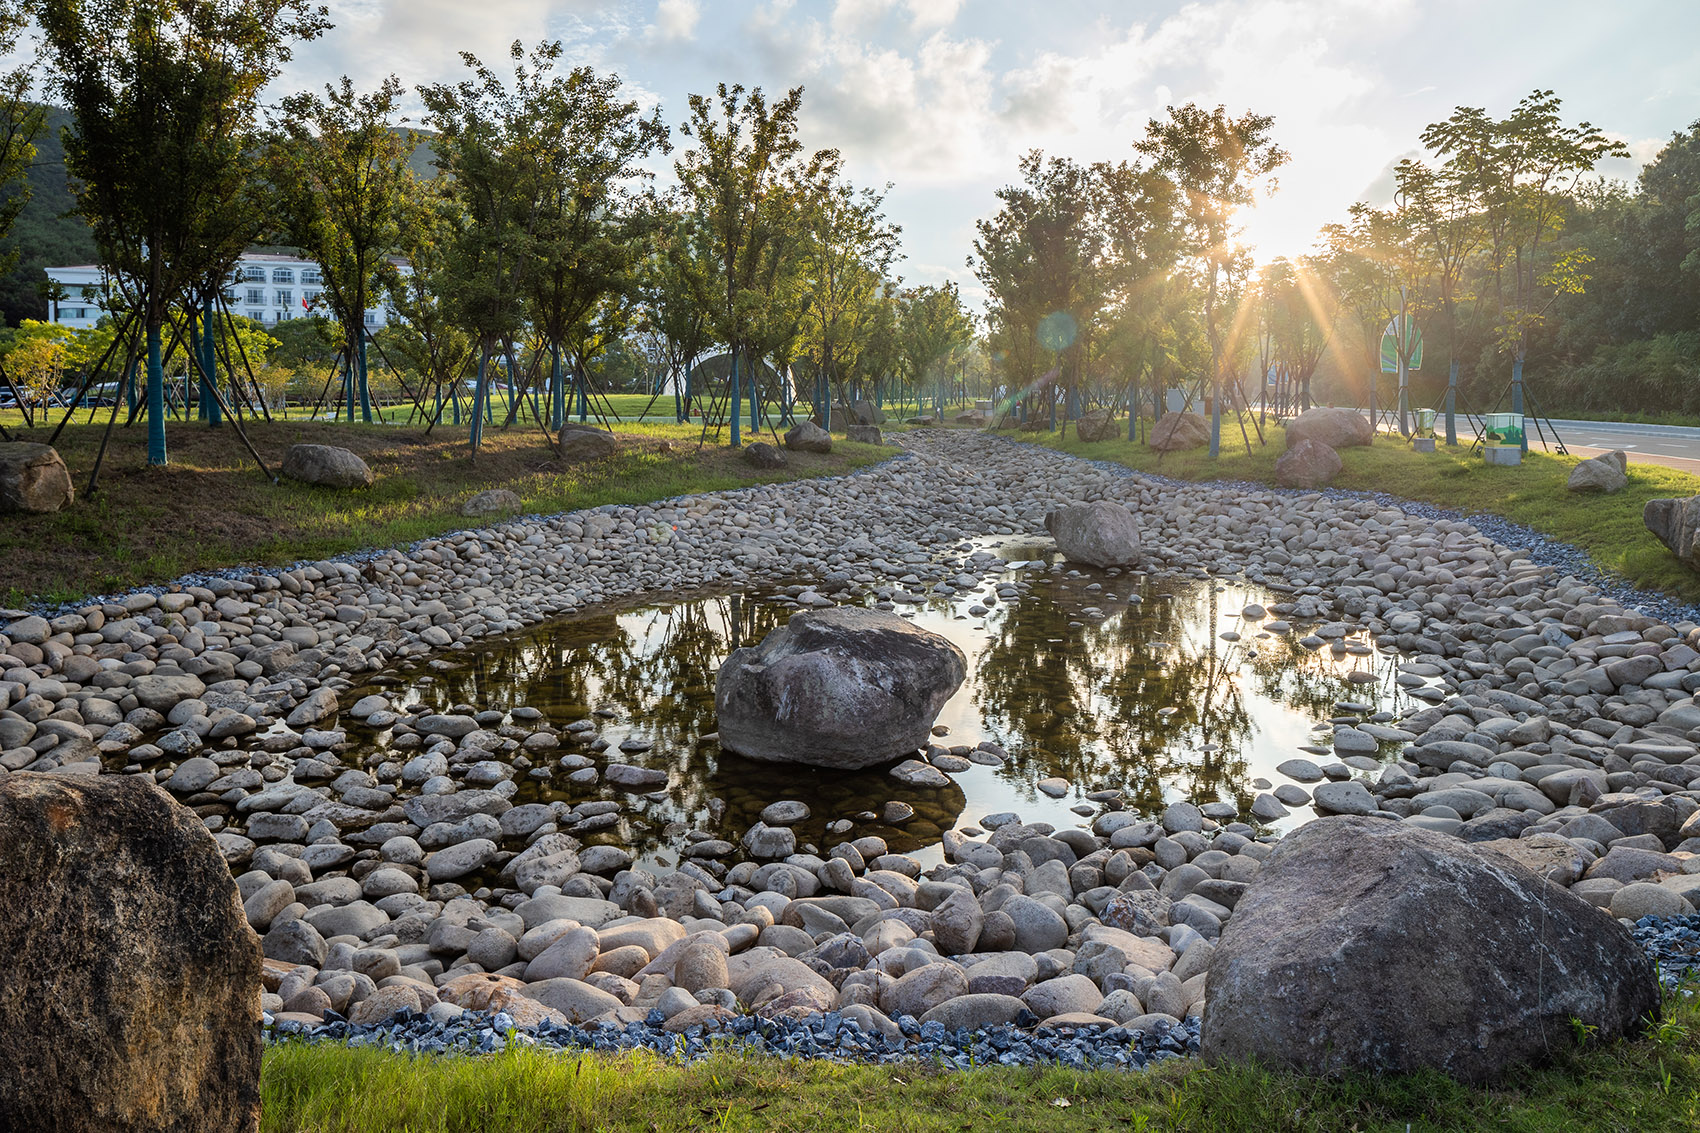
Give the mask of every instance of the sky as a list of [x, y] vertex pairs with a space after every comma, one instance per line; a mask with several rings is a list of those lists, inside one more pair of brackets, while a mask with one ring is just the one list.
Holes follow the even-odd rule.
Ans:
[[1674, 0], [1201, 0], [1185, 3], [1046, 0], [329, 0], [335, 30], [301, 48], [273, 88], [284, 92], [349, 76], [367, 89], [392, 72], [410, 87], [464, 77], [463, 51], [502, 66], [511, 41], [562, 40], [568, 61], [617, 74], [634, 97], [677, 126], [693, 93], [712, 94], [719, 81], [761, 88], [772, 97], [802, 85], [801, 139], [809, 149], [838, 148], [853, 184], [889, 188], [886, 214], [902, 227], [905, 258], [894, 270], [912, 284], [957, 281], [971, 302], [983, 295], [969, 264], [977, 219], [996, 213], [996, 189], [1017, 179], [1019, 157], [1034, 148], [1084, 161], [1131, 159], [1149, 119], [1188, 101], [1275, 116], [1274, 139], [1291, 155], [1274, 192], [1246, 218], [1245, 239], [1262, 259], [1306, 252], [1321, 224], [1340, 219], [1351, 202], [1390, 203], [1393, 164], [1418, 152], [1422, 128], [1466, 104], [1500, 117], [1537, 87], [1558, 92], [1567, 122], [1587, 120], [1628, 145], [1634, 157], [1602, 164], [1601, 174], [1631, 179], [1674, 133], [1700, 118], [1700, 1]]

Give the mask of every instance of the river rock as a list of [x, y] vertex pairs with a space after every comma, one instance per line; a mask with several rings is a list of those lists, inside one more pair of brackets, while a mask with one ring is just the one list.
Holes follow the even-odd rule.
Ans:
[[1122, 504], [1102, 500], [1056, 509], [1045, 515], [1045, 526], [1068, 561], [1099, 567], [1134, 565], [1138, 560], [1140, 543], [1138, 524], [1131, 511]]
[[1493, 1082], [1513, 1065], [1542, 1059], [1574, 1043], [1572, 1019], [1591, 1026], [1602, 1043], [1637, 1031], [1659, 999], [1651, 963], [1622, 926], [1601, 911], [1498, 854], [1484, 853], [1451, 837], [1377, 818], [1321, 818], [1287, 836], [1265, 862], [1226, 924], [1208, 971], [1202, 1054], [1213, 1063], [1247, 1060], [1318, 1076], [1357, 1070], [1378, 1073], [1436, 1069], [1470, 1083]]
[[966, 677], [966, 660], [961, 650], [945, 637], [913, 625], [896, 615], [857, 606], [796, 613], [787, 625], [769, 633], [759, 645], [734, 650], [717, 672], [715, 696], [720, 745], [752, 759], [857, 770], [904, 756], [926, 745], [937, 713]]
[[804, 420], [797, 424], [783, 435], [784, 444], [786, 448], [792, 451], [819, 453], [830, 453], [832, 449], [832, 439], [829, 432], [811, 421]]
[[1314, 489], [1327, 486], [1341, 470], [1342, 462], [1335, 450], [1315, 440], [1306, 438], [1289, 447], [1275, 462], [1275, 475], [1278, 485], [1291, 488]]
[[1315, 407], [1300, 414], [1286, 426], [1286, 445], [1289, 452], [1308, 439], [1334, 450], [1344, 447], [1371, 445], [1373, 437], [1373, 430], [1367, 417], [1355, 409], [1322, 407]]
[[1621, 449], [1581, 461], [1573, 469], [1567, 481], [1567, 489], [1571, 491], [1597, 491], [1610, 494], [1621, 490], [1628, 485], [1626, 453]]
[[334, 446], [315, 444], [294, 444], [288, 451], [280, 471], [284, 477], [315, 485], [342, 489], [368, 487], [375, 483], [375, 477], [371, 470], [359, 456], [347, 449]]
[[56, 449], [44, 444], [25, 442], [0, 442], [0, 513], [51, 513], [69, 505], [73, 501], [74, 488], [65, 462]]
[[259, 1128], [261, 951], [245, 918], [237, 887], [213, 837], [197, 817], [144, 777], [104, 776], [77, 780], [17, 772], [0, 778], [0, 946], [12, 977], [0, 981], [0, 1127], [72, 1131], [143, 1129], [191, 1133]]
[[1210, 427], [1203, 417], [1191, 412], [1170, 412], [1163, 415], [1152, 428], [1149, 435], [1149, 448], [1161, 452], [1186, 450], [1205, 446], [1210, 440]]

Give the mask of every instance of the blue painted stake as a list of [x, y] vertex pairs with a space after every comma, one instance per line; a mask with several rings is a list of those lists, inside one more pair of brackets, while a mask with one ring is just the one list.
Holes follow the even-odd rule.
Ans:
[[148, 464], [153, 465], [163, 465], [167, 463], [167, 452], [165, 430], [165, 385], [161, 356], [161, 342], [160, 329], [157, 324], [151, 324], [147, 327], [148, 373], [147, 408], [148, 426]]
[[470, 440], [474, 450], [481, 444], [486, 399], [487, 395], [488, 347], [483, 347], [481, 351], [475, 389], [470, 428]]
[[551, 422], [552, 429], [557, 432], [563, 428], [565, 421], [564, 391], [562, 378], [560, 348], [558, 344], [551, 344], [551, 374], [550, 378]]
[[1459, 369], [1459, 362], [1455, 359], [1451, 362], [1445, 404], [1446, 445], [1457, 446], [1457, 439], [1455, 421], [1455, 411]]
[[752, 367], [749, 383], [749, 426], [752, 433], [758, 431], [759, 427], [758, 412], [759, 384], [758, 379], [759, 367]]
[[737, 363], [737, 355], [734, 351], [731, 356], [730, 389], [729, 404], [731, 408], [730, 418], [731, 430], [730, 446], [734, 448], [740, 447], [740, 402], [739, 379]]
[[1218, 388], [1212, 398], [1211, 430], [1208, 451], [1208, 456], [1212, 459], [1218, 458], [1220, 451], [1221, 419], [1221, 406], [1220, 389]]
[[577, 409], [579, 422], [584, 424], [587, 420], [587, 401], [586, 380], [582, 360], [581, 358], [575, 368], [576, 391], [578, 404]]
[[[1521, 418], [1524, 413], [1523, 368], [1523, 358], [1520, 350], [1518, 356], [1514, 359], [1512, 387], [1512, 412]], [[1522, 453], [1526, 454], [1528, 450], [1527, 429], [1522, 427], [1522, 438], [1520, 446]]]
[[[193, 367], [197, 369], [204, 365], [205, 356], [202, 347], [202, 337], [196, 314], [192, 312], [188, 316], [189, 351]], [[208, 416], [207, 406], [210, 399], [207, 393], [205, 372], [203, 371], [199, 381], [197, 401], [197, 418], [204, 421]]]
[[358, 391], [363, 423], [371, 424], [373, 420], [371, 400], [369, 394], [367, 348], [366, 335], [363, 329], [358, 332], [357, 347], [358, 381]]
[[203, 300], [201, 345], [203, 382], [201, 394], [206, 418], [212, 427], [221, 427], [222, 413], [216, 394], [215, 324], [212, 300], [209, 296]]

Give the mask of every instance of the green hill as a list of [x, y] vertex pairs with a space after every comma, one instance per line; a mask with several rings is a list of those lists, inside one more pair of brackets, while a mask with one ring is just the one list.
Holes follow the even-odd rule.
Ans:
[[36, 142], [38, 157], [28, 173], [32, 196], [18, 218], [8, 244], [19, 252], [18, 262], [0, 278], [0, 314], [8, 325], [17, 325], [22, 318], [46, 319], [48, 305], [40, 290], [45, 281], [44, 266], [93, 262], [96, 253], [89, 227], [78, 217], [68, 215], [75, 204], [66, 175], [60, 130], [70, 122], [69, 112], [51, 107], [42, 136]]

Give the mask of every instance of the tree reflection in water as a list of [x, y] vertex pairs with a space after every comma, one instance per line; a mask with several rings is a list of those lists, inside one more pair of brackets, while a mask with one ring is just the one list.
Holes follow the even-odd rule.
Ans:
[[[714, 730], [714, 673], [732, 649], [759, 641], [793, 611], [761, 594], [723, 594], [623, 612], [576, 616], [468, 652], [460, 669], [402, 675], [413, 699], [438, 709], [457, 704], [503, 709], [531, 705], [560, 727], [600, 709], [615, 713], [598, 728], [611, 745], [598, 762], [633, 761], [671, 773], [666, 791], [633, 798], [600, 786], [576, 787], [559, 772], [545, 782], [519, 776], [524, 800], [619, 797], [632, 803], [607, 839], [663, 864], [673, 861], [689, 828], [702, 828], [734, 840], [772, 800], [791, 797], [809, 803], [814, 816], [797, 830], [801, 841], [829, 846], [825, 823], [900, 799], [915, 807], [917, 818], [899, 829], [860, 824], [905, 851], [936, 843], [940, 832], [998, 808], [1060, 824], [1079, 820], [1066, 809], [1077, 799], [1049, 800], [1032, 792], [1036, 780], [1060, 775], [1084, 791], [1120, 787], [1125, 805], [1151, 813], [1174, 797], [1232, 801], [1248, 813], [1255, 774], [1268, 772], [1347, 698], [1393, 707], [1404, 701], [1393, 680], [1398, 658], [1311, 652], [1288, 638], [1270, 636], [1237, 616], [1245, 602], [1272, 602], [1269, 592], [1211, 581], [1088, 572], [1075, 576], [1042, 572], [1028, 576], [1034, 591], [1015, 605], [999, 604], [983, 619], [962, 616], [973, 597], [934, 601], [918, 613], [917, 622], [954, 639], [971, 660], [969, 682], [945, 710], [954, 727], [945, 744], [997, 740], [1011, 755], [1002, 769], [973, 767], [942, 793], [904, 788], [880, 769], [847, 774], [746, 760], [699, 739]], [[620, 755], [619, 742], [630, 735], [648, 739], [654, 748], [640, 755]], [[1376, 672], [1376, 685], [1349, 685], [1344, 677], [1354, 669]], [[712, 819], [712, 799], [726, 803], [721, 821]], [[1244, 634], [1239, 642], [1222, 641], [1225, 628]]]

